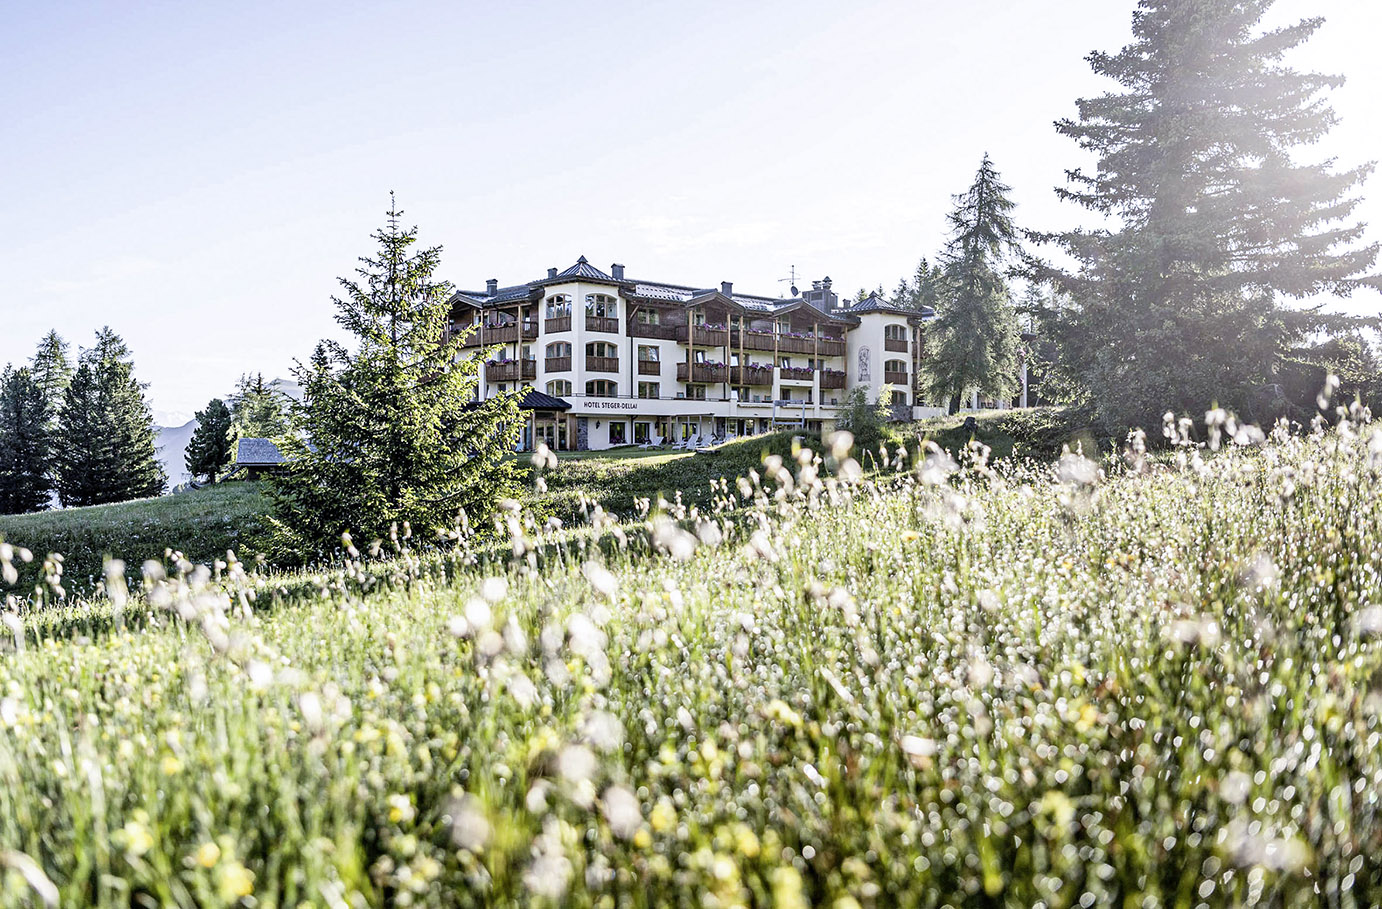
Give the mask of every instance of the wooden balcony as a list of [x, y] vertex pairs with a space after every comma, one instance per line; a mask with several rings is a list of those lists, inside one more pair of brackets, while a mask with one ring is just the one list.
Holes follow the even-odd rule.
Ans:
[[544, 325], [544, 333], [552, 333], [570, 331], [572, 326], [571, 316], [561, 316], [546, 319]]
[[585, 368], [587, 372], [596, 372], [617, 373], [619, 369], [619, 362], [618, 357], [605, 357], [595, 356], [587, 354], [585, 362]]
[[905, 389], [909, 387], [908, 375], [906, 371], [890, 371], [884, 370], [884, 382], [892, 385], [896, 387]]
[[908, 351], [909, 346], [906, 338], [885, 338], [884, 345], [885, 351], [894, 352], [900, 352], [904, 353]]
[[773, 368], [769, 365], [750, 365], [746, 367], [735, 366], [730, 368], [730, 382], [735, 385], [750, 386], [771, 386], [773, 379]]
[[780, 367], [780, 375], [783, 380], [796, 381], [812, 381], [814, 374], [814, 369], [811, 367]]
[[831, 370], [822, 370], [820, 376], [820, 387], [825, 390], [832, 389], [843, 389], [845, 386], [846, 375], [843, 371]]
[[616, 318], [594, 316], [587, 314], [585, 318], [585, 327], [587, 331], [611, 333], [618, 333], [619, 329], [618, 319]]
[[677, 380], [684, 382], [689, 381], [695, 383], [717, 383], [727, 381], [728, 368], [723, 365], [717, 365], [697, 363], [691, 365], [690, 378], [688, 379], [687, 363], [678, 363], [677, 370]]
[[535, 320], [521, 322], [521, 335], [523, 340], [533, 340], [537, 338], [539, 333], [538, 324]]
[[814, 355], [816, 351], [816, 340], [811, 337], [793, 337], [780, 334], [777, 339], [777, 350], [782, 353]]
[[638, 360], [638, 374], [644, 376], [661, 376], [661, 365], [660, 361], [654, 360]]
[[688, 343], [692, 346], [705, 347], [722, 347], [728, 344], [729, 334], [728, 329], [712, 329], [701, 326], [694, 326], [689, 332], [687, 326], [678, 326], [676, 332], [676, 340], [682, 343]]
[[571, 356], [562, 356], [558, 357], [547, 357], [545, 360], [545, 372], [566, 372], [571, 370], [572, 366], [572, 360]]
[[642, 323], [636, 320], [629, 321], [628, 334], [632, 337], [665, 340], [677, 340], [677, 326], [671, 325]]
[[819, 342], [819, 352], [821, 356], [828, 357], [842, 357], [846, 355], [846, 344], [845, 340], [822, 337]]
[[536, 361], [528, 358], [523, 360], [491, 360], [486, 363], [486, 381], [508, 381], [531, 380], [536, 378]]
[[768, 351], [774, 350], [774, 334], [770, 331], [763, 331], [747, 330], [742, 333], [742, 345], [741, 341], [741, 333], [737, 328], [730, 331], [730, 345], [735, 349], [741, 348], [745, 350]]

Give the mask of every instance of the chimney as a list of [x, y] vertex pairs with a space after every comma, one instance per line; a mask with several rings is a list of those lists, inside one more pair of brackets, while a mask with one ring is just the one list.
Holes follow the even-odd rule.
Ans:
[[721, 281], [721, 293], [725, 296], [732, 296], [733, 290], [732, 282], [728, 281]]
[[497, 293], [498, 285], [498, 280], [493, 278], [486, 280], [486, 290], [487, 294], [492, 296]]
[[558, 269], [555, 267], [549, 267], [547, 271], [547, 275], [548, 279], [552, 279], [556, 277], [558, 273]]
[[619, 281], [625, 280], [625, 265], [615, 263], [611, 267], [611, 274], [614, 280]]
[[824, 291], [829, 292], [831, 288], [831, 280], [828, 276], [823, 278], [821, 282], [821, 286]]

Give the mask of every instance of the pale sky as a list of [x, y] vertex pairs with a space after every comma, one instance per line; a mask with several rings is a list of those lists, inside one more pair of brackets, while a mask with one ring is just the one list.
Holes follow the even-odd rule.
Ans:
[[[950, 196], [966, 187], [986, 150], [1014, 189], [1019, 223], [1039, 229], [1089, 223], [1085, 213], [1053, 196], [1065, 169], [1084, 163], [1072, 142], [1056, 136], [1051, 121], [1074, 113], [1074, 100], [1110, 89], [1081, 59], [1092, 49], [1115, 51], [1129, 40], [1133, 0], [913, 0], [906, 2], [726, 2], [294, 3], [68, 2], [5, 0], [0, 5], [0, 275], [0, 363], [24, 361], [50, 326], [81, 347], [106, 323], [126, 338], [161, 422], [181, 422], [248, 371], [281, 377], [334, 327], [330, 297], [370, 244], [393, 189], [424, 243], [444, 245], [442, 276], [467, 289], [532, 280], [583, 255], [602, 268], [623, 262], [630, 276], [778, 294], [795, 264], [799, 286], [828, 274], [846, 292], [896, 281], [942, 244]], [[1315, 154], [1349, 165], [1382, 157], [1382, 0], [1279, 0], [1273, 22], [1320, 14], [1327, 24], [1292, 62], [1349, 77], [1332, 99], [1342, 123]], [[1361, 212], [1373, 239], [1382, 238], [1382, 182], [1374, 177]], [[1382, 299], [1360, 294], [1345, 308], [1375, 314]]]

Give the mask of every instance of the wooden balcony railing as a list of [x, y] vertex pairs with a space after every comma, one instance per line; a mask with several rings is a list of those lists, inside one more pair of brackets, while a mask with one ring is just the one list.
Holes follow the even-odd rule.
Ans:
[[721, 365], [697, 363], [693, 364], [688, 376], [687, 363], [679, 363], [677, 367], [677, 380], [683, 382], [690, 381], [696, 383], [714, 383], [727, 381], [727, 366]]
[[618, 324], [618, 319], [609, 317], [600, 317], [587, 314], [585, 320], [585, 327], [587, 331], [614, 333], [618, 333], [619, 329]]
[[769, 365], [750, 365], [746, 367], [735, 366], [730, 368], [730, 382], [735, 385], [752, 386], [771, 386], [773, 379], [773, 368]]
[[585, 369], [589, 372], [600, 372], [617, 373], [619, 368], [619, 362], [618, 357], [605, 357], [595, 356], [587, 354]]
[[846, 376], [844, 372], [833, 370], [823, 370], [820, 375], [820, 387], [823, 389], [844, 389]]
[[536, 378], [536, 361], [528, 358], [523, 360], [492, 360], [487, 362], [486, 377], [488, 381], [506, 381], [531, 380]]
[[638, 374], [649, 376], [660, 376], [661, 372], [661, 365], [660, 361], [654, 360], [638, 360]]
[[[724, 346], [728, 343], [729, 331], [723, 328], [713, 329], [702, 326], [694, 326], [690, 333], [687, 326], [677, 326], [676, 340], [683, 343], [689, 343], [693, 346], [711, 347]], [[688, 333], [691, 340], [688, 342]]]
[[785, 380], [803, 380], [808, 381], [812, 380], [815, 370], [811, 367], [781, 367], [780, 372], [781, 378]]
[[629, 324], [628, 333], [631, 337], [666, 340], [677, 340], [677, 326], [673, 325], [653, 324], [643, 323], [633, 319]]
[[909, 386], [908, 377], [906, 371], [892, 371], [884, 370], [884, 382], [904, 389]]
[[544, 330], [547, 333], [563, 332], [571, 330], [572, 324], [570, 315], [549, 318], [545, 319]]
[[910, 349], [906, 338], [885, 338], [884, 345], [885, 351], [894, 352], [906, 352]]
[[774, 334], [770, 331], [745, 330], [742, 334], [742, 345], [740, 336], [741, 332], [737, 329], [732, 329], [730, 335], [730, 345], [734, 348], [741, 348], [746, 350], [767, 351], [774, 351]]
[[819, 352], [821, 356], [830, 357], [841, 357], [846, 355], [846, 343], [844, 340], [822, 337], [819, 342]]
[[780, 334], [777, 339], [777, 348], [779, 352], [811, 355], [815, 353], [815, 339], [808, 337], [793, 337]]
[[545, 360], [545, 368], [546, 372], [563, 372], [570, 371], [572, 367], [572, 358], [569, 356], [547, 357]]
[[524, 321], [521, 325], [521, 335], [524, 340], [532, 340], [537, 338], [539, 333], [538, 324], [535, 320]]

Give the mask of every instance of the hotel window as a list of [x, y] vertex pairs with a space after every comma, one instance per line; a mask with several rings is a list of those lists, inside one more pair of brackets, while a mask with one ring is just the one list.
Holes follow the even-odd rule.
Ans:
[[587, 396], [598, 397], [617, 397], [617, 385], [614, 381], [600, 379], [598, 380], [591, 380], [586, 383], [585, 392]]
[[638, 382], [638, 397], [645, 399], [656, 399], [660, 397], [660, 383], [654, 382]]
[[786, 369], [791, 367], [791, 357], [780, 357], [779, 367]]
[[614, 358], [618, 356], [617, 348], [612, 342], [590, 342], [586, 344], [586, 352], [587, 356], [608, 358]]
[[651, 345], [639, 345], [637, 349], [638, 360], [642, 362], [659, 362], [660, 355], [658, 347]]
[[572, 394], [572, 384], [570, 380], [557, 380], [549, 381], [546, 386], [547, 394], [556, 397], [564, 397]]
[[640, 324], [649, 325], [661, 325], [660, 310], [643, 308], [639, 310], [637, 318]]
[[692, 314], [692, 324], [695, 326], [703, 326], [706, 322], [706, 317], [704, 311], [697, 309]]
[[633, 440], [635, 444], [648, 444], [651, 440], [651, 424], [647, 422], [634, 422]]
[[694, 400], [706, 400], [706, 387], [703, 385], [687, 385], [686, 390], [686, 398]]
[[627, 440], [626, 429], [627, 425], [623, 420], [609, 422], [609, 443], [612, 445], [620, 445], [627, 444]]
[[693, 352], [693, 362], [697, 364], [702, 364], [708, 362], [707, 354], [705, 350], [698, 349]]
[[570, 343], [565, 341], [549, 343], [546, 348], [546, 358], [553, 358], [570, 357], [572, 354], [572, 347]]
[[908, 370], [905, 361], [896, 359], [888, 360], [884, 363], [884, 368], [885, 372], [904, 373]]
[[603, 294], [586, 294], [586, 315], [605, 318], [617, 318], [618, 314], [617, 298]]
[[550, 319], [554, 318], [567, 317], [571, 316], [571, 301], [569, 295], [559, 294], [548, 298], [545, 302], [545, 310], [546, 318]]
[[904, 326], [893, 324], [885, 327], [885, 338], [891, 340], [901, 340], [905, 341], [907, 332]]
[[750, 387], [737, 387], [733, 389], [739, 401], [744, 402], [752, 400]]

